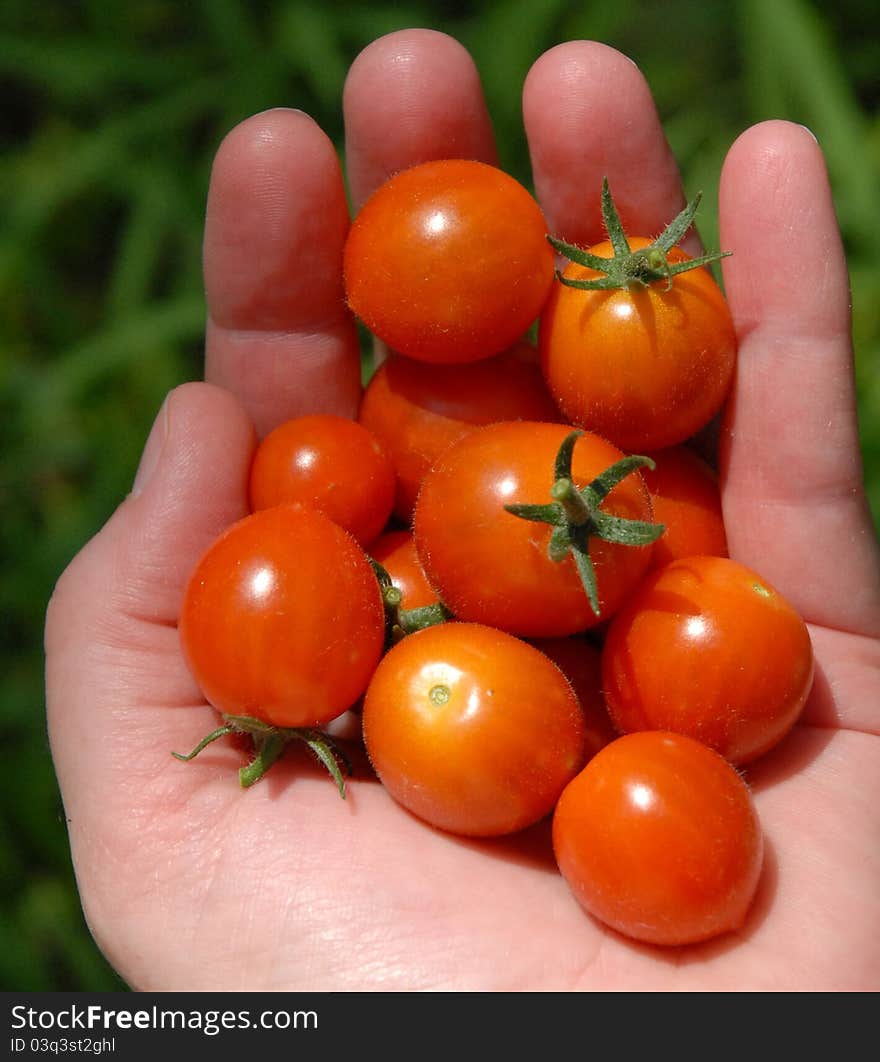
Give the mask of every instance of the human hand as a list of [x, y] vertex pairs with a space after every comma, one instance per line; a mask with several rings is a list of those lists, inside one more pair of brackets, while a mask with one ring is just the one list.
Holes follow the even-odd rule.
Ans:
[[[169, 753], [192, 747], [216, 722], [180, 656], [176, 622], [186, 577], [211, 539], [246, 511], [246, 477], [255, 437], [289, 416], [316, 409], [353, 415], [360, 391], [357, 335], [342, 302], [341, 253], [349, 217], [333, 145], [305, 114], [280, 110], [257, 115], [231, 132], [217, 153], [208, 205], [204, 263], [209, 307], [205, 383], [187, 384], [170, 394], [150, 435], [132, 493], [61, 577], [47, 616], [47, 693], [50, 733], [84, 911], [99, 945], [129, 985], [144, 990], [300, 989], [479, 990], [865, 989], [880, 985], [880, 954], [875, 935], [880, 903], [880, 559], [862, 488], [853, 390], [846, 269], [820, 149], [803, 128], [775, 121], [749, 129], [734, 143], [722, 171], [719, 202], [725, 285], [740, 341], [738, 376], [721, 443], [724, 509], [731, 555], [765, 575], [809, 620], [818, 664], [814, 691], [799, 723], [783, 744], [747, 770], [768, 843], [760, 892], [742, 931], [706, 944], [668, 951], [631, 943], [585, 916], [555, 868], [546, 822], [506, 840], [470, 841], [432, 831], [400, 809], [367, 771], [351, 779], [346, 803], [321, 769], [295, 746], [252, 790], [238, 788], [239, 752], [219, 741], [184, 768]], [[524, 85], [524, 116], [537, 192], [553, 234], [587, 245], [602, 235], [596, 190], [606, 174], [629, 228], [654, 233], [683, 205], [683, 191], [645, 82], [630, 60], [599, 43], [569, 42], [540, 57]], [[431, 31], [407, 31], [375, 41], [352, 65], [344, 95], [349, 189], [356, 206], [393, 170], [434, 157], [465, 156], [495, 162], [491, 128], [471, 59], [455, 41]]]

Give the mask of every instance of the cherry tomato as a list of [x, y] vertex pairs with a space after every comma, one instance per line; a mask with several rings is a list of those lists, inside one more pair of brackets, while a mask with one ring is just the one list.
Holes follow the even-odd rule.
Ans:
[[450, 622], [409, 635], [384, 655], [366, 692], [363, 714], [364, 738], [368, 754], [377, 774], [394, 799], [418, 817], [440, 829], [467, 836], [495, 836], [519, 830], [550, 814], [563, 788], [581, 768], [585, 758], [583, 717], [571, 686], [556, 666], [537, 649], [503, 632], [479, 625]]
[[591, 757], [608, 743], [619, 736], [610, 719], [602, 691], [601, 664], [601, 650], [581, 635], [562, 638], [531, 639], [531, 644], [550, 658], [560, 669], [569, 681], [581, 705], [584, 716], [587, 758]]
[[392, 584], [402, 593], [400, 606], [407, 610], [425, 607], [436, 604], [438, 600], [437, 594], [430, 585], [420, 564], [411, 532], [407, 530], [392, 530], [384, 533], [371, 544], [370, 555], [384, 567], [391, 579]]
[[634, 939], [659, 945], [683, 945], [709, 939], [742, 926], [757, 887], [762, 866], [763, 842], [761, 829], [749, 790], [734, 768], [714, 751], [686, 736], [656, 731], [623, 736], [602, 749], [564, 790], [553, 816], [553, 846], [560, 870], [581, 906], [604, 924]]
[[249, 716], [280, 727], [318, 726], [343, 713], [365, 689], [383, 648], [385, 625], [381, 592], [368, 559], [352, 537], [319, 512], [301, 506], [289, 505], [262, 510], [234, 524], [212, 544], [198, 563], [186, 587], [179, 622], [181, 642], [186, 661], [209, 702], [226, 715]]
[[539, 206], [524, 187], [500, 169], [477, 161], [452, 159], [420, 164], [393, 176], [370, 197], [354, 220], [344, 250], [344, 277], [349, 306], [369, 329], [396, 351], [424, 361], [458, 363], [477, 360], [502, 351], [522, 335], [538, 315], [548, 295], [554, 274], [554, 255], [545, 237], [548, 230]]
[[[582, 586], [572, 555], [556, 562], [547, 555], [552, 527], [520, 518], [504, 510], [508, 503], [539, 504], [550, 500], [555, 455], [570, 430], [564, 425], [519, 421], [504, 422], [475, 429], [448, 449], [424, 479], [414, 514], [414, 538], [423, 569], [444, 603], [459, 619], [491, 625], [524, 637], [564, 636], [593, 626], [613, 613], [648, 568], [651, 546], [629, 547], [592, 538], [588, 549], [596, 577], [601, 612], [596, 616]], [[623, 456], [619, 450], [594, 434], [583, 433], [573, 448], [572, 478], [578, 487], [585, 486]], [[652, 512], [648, 491], [637, 472], [624, 479], [607, 496], [602, 511], [624, 518], [650, 521]]]
[[655, 542], [652, 560], [653, 566], [658, 567], [680, 557], [699, 555], [728, 556], [717, 475], [708, 463], [686, 446], [676, 446], [648, 454], [655, 463], [655, 469], [643, 468], [642, 475], [651, 495], [655, 520], [665, 525], [665, 533]]
[[353, 535], [365, 547], [383, 531], [391, 512], [395, 488], [393, 467], [379, 444], [367, 429], [355, 421], [329, 414], [315, 414], [296, 418], [279, 425], [262, 440], [255, 453], [250, 472], [249, 487], [250, 504], [253, 511], [285, 503], [298, 502], [317, 509]]
[[603, 684], [611, 718], [620, 732], [660, 729], [684, 733], [714, 748], [734, 764], [745, 764], [766, 752], [790, 730], [801, 711], [813, 682], [813, 658], [810, 637], [802, 618], [782, 596], [754, 571], [728, 558], [704, 556], [679, 559], [650, 574], [611, 621], [603, 649]]
[[464, 365], [433, 365], [393, 355], [374, 373], [362, 398], [359, 420], [380, 442], [394, 466], [397, 478], [395, 514], [409, 522], [423, 476], [444, 450], [474, 426], [509, 420], [559, 421], [561, 417], [544, 384], [534, 355], [534, 348], [524, 342], [492, 358]]
[[[721, 290], [706, 270], [697, 268], [666, 280], [614, 290], [579, 290], [556, 282], [540, 319], [539, 342], [542, 370], [552, 395], [571, 422], [606, 437], [623, 450], [640, 453], [681, 443], [706, 424], [722, 406], [731, 385], [736, 353], [736, 339], [730, 314]], [[596, 279], [601, 273], [572, 262], [562, 271], [565, 278], [576, 280]], [[611, 259], [614, 248], [607, 240], [588, 249], [590, 254]], [[689, 257], [675, 246], [666, 255], [671, 265]], [[648, 239], [629, 238], [632, 251], [650, 246]]]

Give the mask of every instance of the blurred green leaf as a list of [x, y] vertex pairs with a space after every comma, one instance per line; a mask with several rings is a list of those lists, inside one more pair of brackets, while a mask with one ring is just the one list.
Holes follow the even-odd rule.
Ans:
[[754, 116], [784, 117], [805, 124], [816, 134], [824, 150], [837, 197], [838, 212], [842, 227], [854, 243], [868, 242], [880, 224], [880, 185], [876, 170], [867, 165], [865, 146], [868, 136], [868, 122], [859, 107], [847, 75], [842, 53], [834, 48], [821, 14], [802, 0], [774, 0], [773, 4], [757, 0], [741, 0], [740, 24], [745, 46], [746, 90], [751, 96]]

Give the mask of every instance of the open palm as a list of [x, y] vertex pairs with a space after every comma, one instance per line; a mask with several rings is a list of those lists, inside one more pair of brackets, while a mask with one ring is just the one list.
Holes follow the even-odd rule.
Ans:
[[[862, 489], [853, 393], [846, 271], [820, 150], [807, 130], [778, 121], [751, 128], [732, 146], [721, 177], [720, 210], [726, 289], [741, 342], [737, 386], [722, 436], [724, 504], [731, 553], [773, 582], [810, 621], [819, 668], [812, 698], [792, 736], [748, 771], [766, 834], [767, 859], [757, 902], [741, 932], [708, 944], [668, 951], [634, 944], [602, 928], [580, 910], [555, 867], [546, 822], [512, 838], [475, 843], [432, 831], [395, 805], [367, 770], [356, 772], [345, 801], [303, 750], [292, 749], [261, 783], [243, 792], [235, 779], [242, 752], [220, 741], [187, 766], [169, 755], [189, 748], [216, 723], [182, 661], [175, 624], [185, 579], [211, 538], [246, 511], [245, 483], [255, 437], [289, 416], [315, 409], [353, 414], [360, 392], [356, 330], [343, 305], [340, 262], [349, 216], [339, 163], [326, 136], [300, 112], [276, 110], [249, 119], [230, 134], [217, 154], [204, 243], [208, 298], [207, 379], [172, 391], [151, 433], [133, 492], [60, 579], [47, 619], [47, 690], [52, 748], [63, 793], [82, 904], [97, 941], [128, 984], [141, 989], [863, 989], [880, 987], [880, 561]], [[542, 55], [525, 81], [524, 114], [537, 193], [554, 234], [585, 245], [601, 237], [597, 189], [607, 175], [628, 229], [656, 234], [683, 204], [683, 191], [646, 84], [629, 60], [596, 42], [570, 42]], [[428, 158], [455, 156], [495, 161], [491, 129], [473, 63], [456, 41], [431, 31], [409, 31], [375, 41], [354, 63], [344, 90], [349, 190], [356, 205], [391, 172]]]

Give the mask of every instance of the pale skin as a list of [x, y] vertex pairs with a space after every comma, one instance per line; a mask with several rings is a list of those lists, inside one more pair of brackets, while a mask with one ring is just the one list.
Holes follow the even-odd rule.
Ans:
[[[759, 570], [809, 621], [817, 662], [815, 690], [793, 734], [747, 773], [766, 835], [767, 857], [758, 895], [743, 929], [713, 942], [670, 951], [637, 945], [600, 926], [579, 908], [554, 866], [547, 822], [509, 839], [474, 843], [435, 832], [404, 812], [363, 769], [349, 782], [347, 801], [304, 751], [294, 749], [253, 789], [238, 788], [242, 752], [221, 740], [188, 765], [174, 760], [218, 724], [184, 665], [175, 625], [186, 577], [213, 537], [246, 511], [245, 482], [255, 438], [286, 417], [316, 409], [353, 415], [360, 389], [356, 331], [342, 303], [341, 252], [349, 219], [339, 161], [325, 134], [301, 112], [274, 109], [232, 130], [217, 153], [208, 200], [204, 259], [209, 311], [205, 382], [172, 391], [149, 437], [132, 493], [63, 574], [50, 604], [46, 632], [49, 729], [84, 911], [98, 943], [129, 986], [144, 990], [877, 990], [880, 979], [880, 557], [863, 490], [855, 412], [847, 274], [821, 150], [807, 129], [775, 120], [747, 129], [733, 144], [723, 167], [719, 195], [723, 275], [740, 343], [735, 395], [722, 430], [721, 477], [731, 556]], [[684, 191], [645, 82], [632, 62], [601, 43], [567, 42], [540, 56], [526, 79], [522, 99], [536, 190], [552, 232], [583, 245], [602, 238], [598, 189], [607, 174], [627, 229], [655, 235], [684, 203]], [[491, 128], [472, 59], [456, 41], [432, 31], [406, 31], [375, 41], [354, 62], [345, 87], [347, 180], [356, 206], [392, 171], [428, 158], [466, 156], [496, 161]]]

